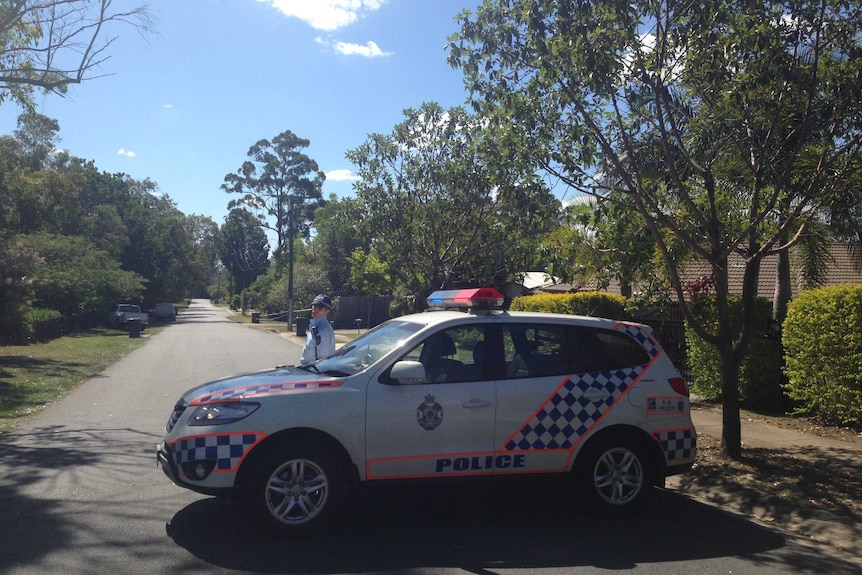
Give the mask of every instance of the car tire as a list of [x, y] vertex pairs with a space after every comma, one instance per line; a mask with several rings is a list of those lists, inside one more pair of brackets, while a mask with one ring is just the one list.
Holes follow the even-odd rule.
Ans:
[[332, 523], [342, 509], [346, 494], [346, 487], [342, 472], [336, 459], [320, 447], [313, 444], [305, 445], [282, 444], [274, 448], [260, 461], [252, 472], [244, 497], [245, 504], [249, 506], [253, 517], [270, 530], [283, 535], [303, 535], [316, 532]]
[[607, 436], [587, 445], [577, 462], [576, 480], [580, 494], [585, 494], [589, 506], [603, 514], [614, 517], [627, 516], [642, 508], [653, 492], [653, 476], [655, 472], [652, 461], [647, 455], [648, 451], [640, 442], [623, 436]]

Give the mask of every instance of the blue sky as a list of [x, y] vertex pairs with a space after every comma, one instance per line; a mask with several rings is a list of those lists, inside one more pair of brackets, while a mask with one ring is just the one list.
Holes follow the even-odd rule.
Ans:
[[[185, 214], [203, 214], [222, 224], [231, 196], [219, 189], [226, 174], [236, 171], [247, 158], [248, 148], [257, 141], [289, 130], [311, 142], [306, 151], [327, 175], [323, 196], [350, 194], [353, 166], [345, 158], [345, 152], [360, 145], [370, 133], [388, 133], [403, 118], [402, 111], [434, 100], [446, 108], [463, 104], [467, 95], [460, 70], [448, 67], [445, 41], [458, 29], [454, 17], [465, 8], [474, 10], [482, 0], [152, 0], [149, 8], [155, 20], [155, 32], [142, 37], [131, 27], [114, 28], [117, 38], [99, 74], [110, 74], [72, 87], [66, 97], [51, 95], [37, 99], [39, 112], [60, 122], [59, 146], [74, 155], [94, 162], [98, 170], [154, 180]], [[20, 110], [10, 101], [0, 106], [0, 134], [12, 134]]]

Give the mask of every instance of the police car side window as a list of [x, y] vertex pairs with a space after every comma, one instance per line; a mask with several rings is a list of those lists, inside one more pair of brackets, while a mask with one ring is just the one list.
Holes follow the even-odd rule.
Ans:
[[606, 330], [596, 330], [595, 336], [601, 344], [608, 359], [614, 368], [631, 367], [648, 363], [650, 359], [649, 355], [644, 348], [625, 332]]
[[569, 341], [567, 326], [550, 324], [544, 325], [510, 324], [504, 331], [504, 346], [507, 365], [506, 378], [512, 379], [570, 374], [570, 358]]
[[645, 364], [649, 362], [649, 355], [634, 339], [622, 332], [611, 330], [579, 327], [573, 329], [572, 334], [574, 358], [573, 371], [583, 373], [605, 371]]
[[432, 334], [418, 346], [406, 354], [405, 359], [421, 362], [425, 368], [426, 376], [425, 383], [454, 383], [470, 381], [479, 381], [485, 379], [485, 368], [490, 356], [488, 352], [484, 328], [477, 326], [461, 326]]

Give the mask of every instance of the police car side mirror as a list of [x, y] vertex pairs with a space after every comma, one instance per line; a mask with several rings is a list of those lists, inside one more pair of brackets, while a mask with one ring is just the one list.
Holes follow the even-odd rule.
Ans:
[[398, 361], [392, 368], [390, 375], [391, 379], [396, 381], [401, 384], [420, 384], [425, 382], [426, 375], [424, 365], [416, 361], [406, 361]]

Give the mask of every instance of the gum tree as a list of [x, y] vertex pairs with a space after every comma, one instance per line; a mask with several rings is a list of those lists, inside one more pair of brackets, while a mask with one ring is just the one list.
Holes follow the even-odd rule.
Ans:
[[276, 233], [275, 260], [279, 269], [286, 256], [288, 260], [288, 316], [292, 322], [293, 308], [293, 283], [295, 256], [294, 243], [297, 236], [308, 237], [315, 209], [325, 204], [322, 198], [322, 187], [325, 177], [315, 161], [302, 151], [310, 145], [310, 141], [299, 137], [287, 129], [270, 140], [262, 139], [249, 148], [248, 157], [236, 173], [226, 174], [221, 190], [241, 196], [228, 204], [228, 209], [245, 208], [255, 214], [261, 227]]
[[[691, 329], [718, 350], [723, 404], [723, 453], [737, 459], [741, 454], [737, 372], [755, 328], [753, 303], [762, 259], [769, 254], [789, 249], [836, 199], [847, 193], [845, 181], [860, 170], [862, 103], [862, 6], [841, 0], [801, 1], [735, 1], [694, 4], [675, 0], [487, 0], [474, 14], [464, 11], [459, 18], [461, 29], [450, 41], [449, 64], [463, 70], [474, 108], [486, 117], [502, 142], [519, 141], [536, 163], [577, 190], [606, 200], [617, 193], [644, 218]], [[681, 267], [691, 258], [700, 258], [711, 266], [718, 311], [718, 329], [710, 330], [690, 313], [680, 278]], [[742, 328], [734, 330], [730, 322], [728, 266], [744, 267]]]

